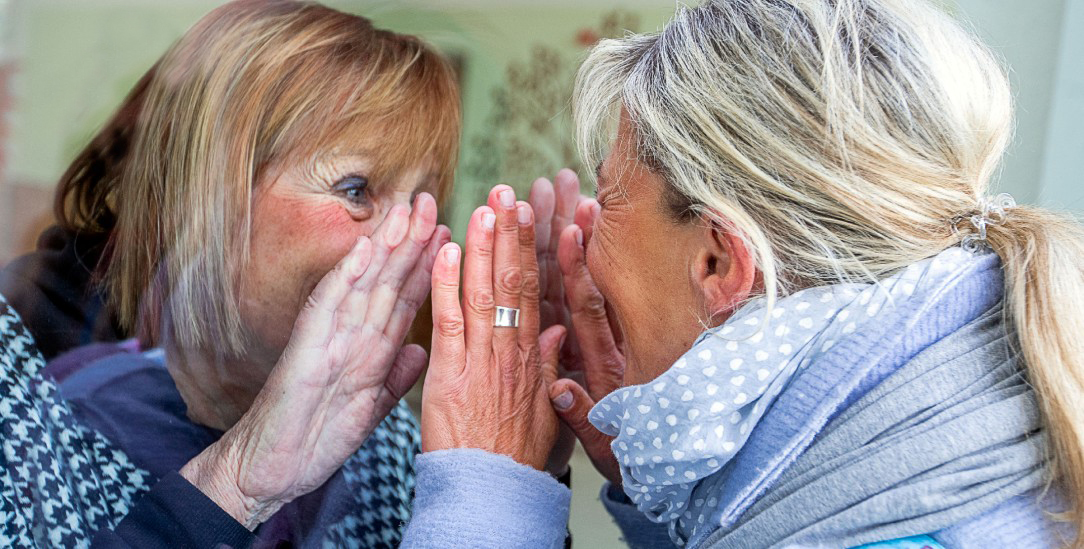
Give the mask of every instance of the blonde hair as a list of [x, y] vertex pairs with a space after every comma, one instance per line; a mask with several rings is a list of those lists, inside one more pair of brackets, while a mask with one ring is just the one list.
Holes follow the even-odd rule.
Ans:
[[438, 176], [438, 196], [445, 196], [454, 176], [460, 126], [459, 98], [455, 76], [448, 62], [418, 39], [374, 28], [368, 20], [307, 2], [243, 0], [218, 7], [200, 20], [151, 69], [99, 135], [89, 144], [62, 180], [56, 207], [63, 224], [72, 229], [111, 232], [103, 278], [122, 325], [152, 344], [160, 344], [165, 328], [176, 343], [192, 349], [212, 345], [227, 352], [242, 353], [246, 342], [239, 310], [239, 273], [248, 259], [252, 196], [263, 172], [276, 162], [338, 152], [358, 152], [360, 145], [374, 164], [367, 176], [376, 185], [426, 161]]
[[[660, 33], [602, 41], [591, 53], [578, 75], [574, 105], [579, 144], [587, 165], [597, 165], [612, 142], [619, 110], [627, 111], [641, 160], [668, 182], [669, 205], [678, 219], [705, 218], [732, 228], [745, 239], [762, 273], [768, 303], [799, 288], [850, 281], [873, 281], [961, 242], [949, 221], [976, 212], [1013, 132], [1012, 100], [1006, 76], [992, 53], [957, 22], [923, 0], [718, 0], [681, 10]], [[1084, 231], [1072, 219], [1023, 205], [1013, 210], [1006, 224], [991, 228], [988, 241], [1004, 261], [1008, 324], [1041, 404], [1052, 455], [1051, 480], [1059, 480], [1072, 506], [1066, 518], [1084, 533], [1084, 337]]]

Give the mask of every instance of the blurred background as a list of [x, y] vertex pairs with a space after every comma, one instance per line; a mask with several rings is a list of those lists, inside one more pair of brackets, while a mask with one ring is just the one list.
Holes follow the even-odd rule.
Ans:
[[[463, 93], [464, 135], [455, 192], [444, 213], [457, 239], [461, 238], [465, 220], [495, 182], [509, 183], [524, 192], [539, 175], [553, 176], [560, 167], [580, 167], [571, 138], [568, 104], [575, 69], [589, 47], [600, 38], [632, 31], [652, 31], [663, 25], [675, 8], [673, 0], [433, 0], [383, 1], [347, 0], [325, 2], [342, 10], [365, 15], [381, 27], [425, 37], [451, 58], [459, 71]], [[52, 222], [51, 205], [54, 184], [70, 161], [136, 81], [179, 35], [219, 2], [205, 0], [0, 0], [0, 265], [33, 248], [38, 233]], [[1012, 193], [1020, 202], [1035, 203], [1078, 214], [1084, 213], [1084, 0], [941, 0], [944, 8], [972, 25], [1009, 66], [1017, 103], [1017, 135], [999, 178], [998, 191]], [[596, 501], [600, 480], [584, 457], [578, 455], [573, 462], [575, 492], [571, 525], [577, 547], [620, 547], [617, 531]]]

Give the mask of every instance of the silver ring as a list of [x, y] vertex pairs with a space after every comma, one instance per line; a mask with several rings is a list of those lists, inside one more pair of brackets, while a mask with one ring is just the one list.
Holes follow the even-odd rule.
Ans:
[[494, 326], [497, 327], [518, 327], [519, 321], [520, 309], [498, 306], [496, 306]]

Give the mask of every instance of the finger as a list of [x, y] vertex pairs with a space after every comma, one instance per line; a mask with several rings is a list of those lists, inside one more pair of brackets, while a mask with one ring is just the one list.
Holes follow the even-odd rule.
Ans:
[[434, 375], [460, 375], [465, 361], [465, 330], [464, 313], [459, 300], [461, 250], [456, 243], [448, 243], [441, 248], [432, 272], [433, 312], [432, 357], [430, 368]]
[[[556, 246], [550, 248], [552, 218], [555, 206], [555, 197], [553, 184], [547, 178], [539, 178], [533, 184], [530, 192], [528, 201], [531, 205], [535, 220], [534, 227], [536, 252], [538, 256], [540, 292], [542, 296], [546, 295], [550, 275], [548, 268], [551, 262], [547, 260], [547, 255], [551, 258], [555, 257]], [[556, 266], [555, 260], [551, 263]]]
[[556, 198], [553, 184], [547, 178], [539, 178], [533, 183], [528, 200], [536, 217], [536, 246], [540, 254], [548, 248], [551, 240], [549, 231], [550, 231], [555, 210], [555, 202]]
[[385, 218], [370, 237], [373, 247], [370, 263], [364, 274], [354, 283], [351, 291], [343, 301], [338, 311], [340, 326], [348, 330], [358, 329], [364, 324], [372, 291], [383, 268], [393, 249], [400, 244], [409, 229], [409, 212], [405, 206], [397, 205], [390, 209]]
[[584, 247], [588, 244], [592, 236], [595, 221], [600, 211], [600, 206], [596, 199], [590, 198], [584, 198], [577, 206], [574, 218], [574, 223], [584, 231]]
[[368, 426], [367, 432], [371, 432], [387, 415], [391, 410], [406, 394], [417, 381], [425, 368], [428, 358], [426, 352], [422, 347], [413, 344], [402, 347], [398, 352], [389, 370], [388, 375], [382, 390], [374, 403], [362, 403], [366, 406], [376, 406], [372, 416], [372, 424]]
[[[519, 227], [514, 189], [506, 185], [498, 185], [491, 191], [490, 200], [497, 200], [496, 217], [496, 224], [494, 236], [492, 274], [495, 305], [517, 309], [521, 309], [521, 296], [523, 275], [520, 254]], [[505, 353], [518, 353], [517, 328], [500, 327], [493, 330], [493, 346]]]
[[595, 402], [580, 385], [570, 380], [561, 379], [550, 386], [549, 395], [555, 411], [560, 418], [576, 435], [584, 449], [596, 467], [607, 479], [616, 484], [620, 483], [620, 470], [610, 446], [613, 439], [599, 431], [588, 419], [588, 415]]
[[423, 347], [415, 344], [403, 346], [399, 351], [384, 386], [386, 393], [391, 399], [394, 404], [404, 397], [417, 381], [426, 365], [429, 357]]
[[[372, 289], [365, 322], [376, 329], [384, 333], [388, 322], [402, 297], [400, 293], [406, 280], [414, 269], [431, 239], [436, 227], [437, 207], [435, 199], [427, 193], [420, 193], [415, 199], [408, 223], [409, 228], [406, 235], [390, 254], [376, 280], [376, 286]], [[425, 297], [416, 298], [415, 311]]]
[[302, 341], [316, 345], [324, 343], [334, 332], [335, 313], [341, 303], [350, 292], [354, 284], [366, 271], [372, 256], [372, 241], [367, 237], [363, 236], [328, 274], [324, 276], [307, 299], [306, 305], [299, 314], [291, 339], [298, 338]]
[[432, 271], [441, 248], [450, 241], [450, 230], [442, 225], [436, 229], [428, 245], [415, 265], [413, 272], [409, 274], [401, 289], [393, 311], [387, 323], [385, 333], [389, 340], [398, 343], [407, 335], [417, 313], [429, 293], [431, 287]]
[[610, 328], [604, 298], [595, 285], [587, 268], [584, 248], [582, 230], [573, 224], [565, 230], [561, 237], [559, 252], [559, 260], [563, 274], [572, 322], [583, 361], [584, 373], [592, 398], [599, 399], [620, 386], [624, 375], [624, 362]]
[[562, 326], [551, 326], [544, 331], [538, 338], [538, 343], [540, 350], [540, 365], [542, 377], [547, 386], [557, 381], [558, 377], [558, 362], [560, 350], [567, 335], [567, 329]]
[[494, 301], [492, 273], [494, 231], [496, 216], [492, 209], [487, 206], [477, 208], [468, 224], [463, 263], [463, 287], [465, 334], [466, 347], [473, 356], [484, 364], [490, 355], [494, 316]]
[[[583, 247], [586, 249], [590, 242], [592, 237], [595, 224], [600, 214], [601, 207], [597, 200], [589, 198], [585, 198], [577, 207], [575, 218], [575, 224], [579, 226], [584, 231], [583, 242]], [[607, 303], [607, 313], [611, 329], [618, 349], [621, 349], [622, 339], [622, 335], [612, 311], [609, 303]]]
[[535, 233], [531, 206], [525, 202], [518, 202], [517, 207], [517, 212], [519, 247], [521, 269], [520, 324], [518, 331], [519, 345], [522, 350], [528, 350], [538, 345], [539, 321], [539, 271], [534, 239]]
[[[560, 237], [565, 228], [573, 222], [575, 211], [580, 195], [580, 183], [577, 175], [572, 170], [562, 169], [556, 176], [554, 185], [555, 203], [553, 218], [551, 225], [550, 245], [549, 247], [556, 267], [556, 253]], [[548, 287], [547, 300], [553, 303], [560, 303], [564, 295], [555, 273], [553, 287]]]
[[580, 180], [574, 171], [567, 169], [562, 169], [556, 176], [554, 181], [555, 197], [555, 207], [553, 219], [551, 238], [556, 241], [565, 228], [573, 222], [576, 206], [580, 199]]

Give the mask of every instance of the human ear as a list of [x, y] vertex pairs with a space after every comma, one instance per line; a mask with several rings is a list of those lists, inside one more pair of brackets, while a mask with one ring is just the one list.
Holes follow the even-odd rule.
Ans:
[[756, 268], [754, 259], [748, 248], [736, 231], [725, 229], [716, 223], [708, 223], [702, 230], [700, 247], [694, 259], [693, 273], [696, 286], [700, 293], [704, 309], [709, 314], [709, 323], [713, 325], [723, 321], [735, 310], [750, 297], [756, 280]]

